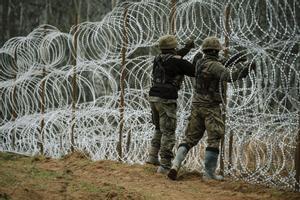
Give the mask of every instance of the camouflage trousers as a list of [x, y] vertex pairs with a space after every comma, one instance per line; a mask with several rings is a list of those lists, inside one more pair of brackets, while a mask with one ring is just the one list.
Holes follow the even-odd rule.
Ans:
[[225, 129], [220, 107], [212, 107], [210, 108], [206, 107], [202, 107], [197, 104], [193, 104], [192, 107], [191, 114], [189, 118], [189, 122], [185, 134], [185, 136], [180, 146], [185, 146], [189, 149], [196, 145], [203, 136], [206, 129], [207, 135], [207, 147], [218, 149], [220, 144], [221, 139], [224, 135]]
[[172, 150], [175, 144], [176, 117], [177, 104], [174, 102], [150, 102], [150, 104], [152, 112], [152, 119], [155, 126], [155, 132], [153, 137], [151, 141], [151, 146], [155, 148], [160, 149], [160, 153], [159, 154], [161, 159], [160, 161], [160, 165], [165, 168], [170, 168], [171, 166], [171, 160], [172, 160], [174, 156]]

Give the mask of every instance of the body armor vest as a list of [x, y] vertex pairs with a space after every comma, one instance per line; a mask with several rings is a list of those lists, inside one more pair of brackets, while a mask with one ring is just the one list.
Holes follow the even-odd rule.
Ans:
[[184, 76], [182, 75], [180, 75], [173, 77], [167, 75], [166, 70], [164, 66], [166, 61], [174, 56], [175, 55], [169, 54], [165, 54], [167, 55], [160, 55], [156, 57], [155, 56], [152, 74], [152, 82], [153, 86], [164, 87], [175, 87], [177, 91], [178, 90], [179, 90], [183, 80]]

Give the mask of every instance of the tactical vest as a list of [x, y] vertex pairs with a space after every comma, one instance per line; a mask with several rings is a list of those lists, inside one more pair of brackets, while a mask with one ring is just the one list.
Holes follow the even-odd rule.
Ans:
[[220, 91], [219, 93], [220, 84], [220, 80], [215, 79], [212, 75], [213, 74], [209, 73], [208, 68], [214, 63], [208, 63], [211, 61], [216, 61], [214, 60], [205, 58], [201, 58], [203, 59], [198, 60], [196, 66], [196, 76], [195, 91], [199, 94], [206, 95], [210, 95], [212, 99], [212, 100], [216, 100], [219, 101], [220, 97]]
[[152, 74], [152, 85], [155, 86], [160, 87], [164, 87], [166, 88], [171, 87], [176, 88], [177, 92], [179, 90], [183, 80], [184, 76], [182, 75], [178, 75], [174, 77], [168, 76], [168, 75], [164, 66], [165, 66], [165, 62], [174, 56], [175, 55], [169, 54], [165, 54], [167, 55], [160, 55], [156, 57], [155, 56]]

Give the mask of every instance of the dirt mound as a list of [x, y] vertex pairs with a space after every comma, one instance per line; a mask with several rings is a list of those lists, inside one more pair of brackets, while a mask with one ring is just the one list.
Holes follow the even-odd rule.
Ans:
[[82, 152], [76, 151], [74, 152], [73, 152], [64, 156], [61, 160], [70, 161], [75, 161], [79, 159], [79, 160], [82, 159], [89, 159], [89, 155]]
[[300, 193], [281, 191], [261, 186], [253, 185], [238, 181], [227, 180], [223, 182], [211, 181], [203, 181], [199, 172], [181, 172], [178, 181], [170, 181], [164, 175], [156, 174], [156, 167], [149, 165], [132, 165], [124, 164], [114, 161], [100, 161], [94, 162], [90, 160], [83, 154], [78, 151], [59, 160], [40, 157], [25, 157], [14, 154], [0, 153], [0, 199], [28, 199], [32, 200], [39, 199], [112, 199], [129, 200], [154, 199], [188, 199], [218, 199], [222, 200], [255, 199], [268, 199], [272, 200], [285, 199], [293, 200], [300, 199]]

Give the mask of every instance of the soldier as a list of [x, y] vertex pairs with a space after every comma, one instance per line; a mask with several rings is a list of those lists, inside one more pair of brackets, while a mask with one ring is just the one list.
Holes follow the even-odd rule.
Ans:
[[[194, 42], [189, 42], [184, 48], [176, 52], [177, 42], [176, 37], [172, 35], [164, 35], [159, 40], [159, 47], [161, 51], [161, 54], [155, 57], [153, 66], [152, 77], [152, 86], [149, 92], [149, 99], [152, 112], [152, 120], [155, 126], [155, 132], [151, 142], [151, 146], [149, 150], [149, 156], [146, 163], [157, 165], [160, 165], [157, 171], [159, 173], [167, 173], [171, 166], [171, 161], [174, 157], [172, 152], [175, 142], [176, 116], [177, 106], [178, 91], [180, 88], [184, 75], [195, 77], [195, 67], [191, 63], [181, 57], [185, 55], [194, 47]], [[158, 160], [158, 153], [159, 153], [161, 160]]]
[[215, 174], [219, 152], [219, 146], [221, 138], [224, 136], [224, 123], [222, 119], [221, 108], [222, 101], [223, 81], [229, 82], [238, 80], [247, 76], [249, 69], [255, 69], [255, 63], [243, 66], [232, 72], [223, 65], [219, 60], [219, 53], [223, 48], [217, 37], [208, 37], [203, 41], [202, 48], [204, 55], [204, 57], [197, 61], [196, 68], [196, 80], [194, 86], [194, 90], [191, 113], [188, 126], [185, 133], [185, 136], [177, 151], [175, 159], [173, 160], [171, 169], [168, 174], [168, 177], [173, 180], [177, 179], [177, 174], [183, 160], [190, 149], [197, 144], [202, 137], [206, 129], [208, 139], [207, 140], [207, 147], [205, 153], [205, 161], [204, 178], [220, 180], [224, 178]]

